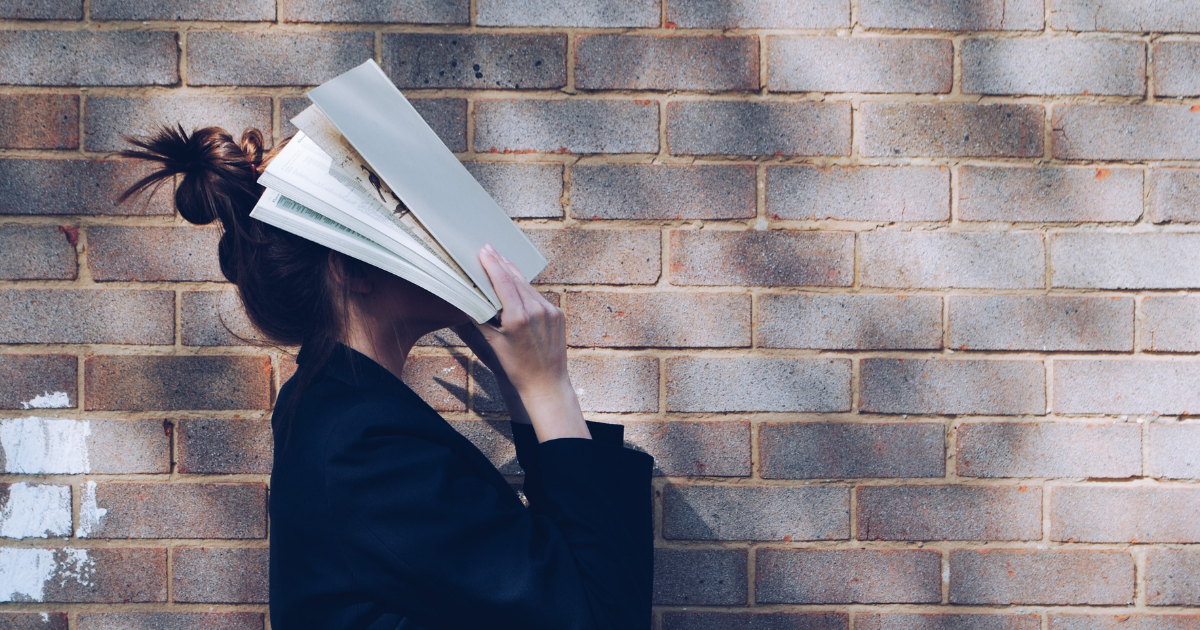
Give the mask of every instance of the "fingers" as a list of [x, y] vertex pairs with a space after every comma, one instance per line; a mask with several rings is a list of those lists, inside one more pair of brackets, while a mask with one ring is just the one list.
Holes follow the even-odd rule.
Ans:
[[521, 317], [524, 313], [524, 298], [519, 284], [524, 284], [523, 277], [518, 282], [519, 274], [516, 279], [492, 246], [488, 244], [480, 250], [479, 259], [490, 279], [503, 308], [510, 317]]
[[524, 280], [524, 276], [518, 267], [501, 254], [500, 259], [506, 266], [513, 275], [520, 279], [517, 284], [521, 288], [525, 305], [527, 309], [536, 304], [544, 309], [548, 309], [554, 307], [540, 292], [533, 288], [529, 282]]

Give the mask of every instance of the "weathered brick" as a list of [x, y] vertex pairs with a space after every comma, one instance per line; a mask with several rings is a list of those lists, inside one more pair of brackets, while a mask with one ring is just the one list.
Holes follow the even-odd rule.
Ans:
[[86, 150], [104, 152], [132, 148], [122, 139], [125, 135], [146, 137], [164, 125], [181, 125], [187, 131], [210, 126], [223, 127], [237, 138], [247, 128], [257, 128], [265, 134], [269, 146], [271, 142], [272, 104], [270, 97], [250, 96], [96, 96], [87, 98], [84, 114], [85, 137], [84, 142]]
[[747, 549], [679, 549], [657, 548], [654, 557], [654, 581], [653, 600], [656, 605], [746, 605], [748, 597]]
[[[456, 98], [409, 98], [410, 103], [442, 141], [453, 152], [467, 152], [467, 106], [466, 99]], [[281, 137], [293, 136], [298, 131], [289, 121], [313, 103], [305, 97], [286, 97], [281, 99]], [[472, 170], [472, 165], [468, 164], [468, 169]], [[488, 190], [495, 196], [495, 192]]]
[[819, 540], [847, 540], [850, 536], [850, 488], [831, 486], [809, 487], [747, 487], [704, 485], [667, 485], [663, 492], [663, 536], [667, 539], [693, 540], [786, 541]]
[[914, 103], [900, 104], [871, 102], [861, 104], [862, 138], [861, 155], [887, 157], [901, 156], [916, 157], [1041, 157], [1044, 153], [1044, 108], [1040, 105], [1016, 104], [946, 104]]
[[226, 538], [231, 539], [262, 538], [266, 536], [266, 484], [246, 483], [194, 484], [186, 483], [116, 483], [96, 483], [95, 490], [95, 504], [98, 511], [98, 522], [92, 524], [86, 535], [91, 538]]
[[188, 72], [187, 81], [189, 85], [242, 85], [265, 86], [318, 85], [374, 57], [374, 35], [366, 32], [282, 32], [197, 30], [189, 33], [187, 55]]
[[1041, 630], [1041, 616], [1037, 614], [939, 614], [917, 613], [859, 613], [856, 617], [856, 629], [861, 630]]
[[994, 549], [990, 550], [959, 550], [951, 552], [949, 572], [950, 590], [949, 603], [978, 605], [995, 604], [1098, 605], [1132, 605], [1134, 595], [1134, 561], [1128, 552], [1119, 551], [1015, 550]]
[[85, 370], [86, 406], [87, 410], [268, 409], [270, 404], [271, 363], [268, 356], [95, 356], [87, 359]]
[[948, 93], [952, 85], [953, 46], [949, 39], [926, 39], [874, 37], [870, 38], [771, 36], [768, 40], [768, 82], [772, 91], [787, 92], [934, 93]]
[[72, 355], [51, 354], [47, 355], [5, 354], [0, 356], [0, 409], [15, 409], [77, 407], [77, 372], [78, 358]]
[[0, 161], [0, 214], [16, 215], [170, 215], [174, 213], [173, 201], [174, 183], [169, 179], [153, 190], [153, 194], [143, 193], [123, 204], [117, 204], [117, 198], [126, 188], [152, 171], [150, 165], [130, 160], [68, 160], [14, 159]]
[[579, 27], [660, 27], [660, 0], [582, 0], [567, 2], [552, 0], [479, 0], [477, 7], [477, 23], [482, 26], [556, 26]]
[[1023, 30], [1042, 30], [1044, 22], [1044, 8], [1041, 0], [932, 0], [920, 2], [912, 2], [905, 0], [862, 0], [859, 6], [859, 19], [864, 27], [878, 28], [966, 31]]
[[658, 104], [652, 101], [629, 101], [573, 99], [569, 100], [477, 100], [474, 105], [475, 127], [474, 145], [476, 151], [498, 153], [657, 153], [659, 149], [658, 134]]
[[756, 552], [755, 600], [759, 603], [826, 604], [843, 603], [932, 603], [941, 601], [940, 552], [927, 550], [836, 550], [759, 548]]
[[73, 279], [77, 278], [77, 263], [76, 248], [77, 228], [69, 226], [0, 225], [0, 250], [5, 253], [0, 258], [0, 280]]
[[764, 478], [775, 479], [911, 478], [922, 477], [941, 477], [945, 475], [945, 429], [942, 424], [922, 423], [892, 423], [888, 424], [848, 423], [772, 423], [759, 425], [760, 473]]
[[861, 281], [864, 286], [906, 288], [995, 288], [1000, 289], [1043, 288], [1045, 284], [1045, 259], [1043, 234], [1026, 232], [994, 233], [898, 232], [862, 232], [860, 257], [862, 262]]
[[949, 298], [949, 344], [952, 348], [966, 350], [1094, 351], [1132, 351], [1134, 335], [1134, 300], [1126, 297], [1027, 296], [954, 296]]
[[851, 286], [853, 279], [854, 257], [854, 236], [848, 232], [782, 231], [715, 231], [671, 230], [670, 235], [670, 265], [671, 283], [678, 285], [819, 286]]
[[742, 219], [755, 217], [757, 212], [756, 176], [754, 165], [668, 165], [612, 164], [608, 165], [577, 165], [571, 168], [571, 216], [582, 219], [674, 220], [683, 219]]
[[387, 0], [376, 2], [313, 0], [283, 0], [280, 4], [280, 18], [286, 22], [326, 22], [381, 23], [451, 24], [467, 24], [469, 20], [469, 0]]
[[[67, 94], [0, 94], [0, 119], [6, 122], [0, 128], [0, 149], [75, 149], [79, 147], [79, 96]], [[0, 12], [4, 6], [0, 3]]]
[[172, 551], [173, 571], [172, 599], [176, 602], [205, 603], [268, 603], [268, 548], [205, 548], [177, 548]]
[[1054, 371], [1054, 408], [1057, 413], [1072, 414], [1150, 414], [1183, 415], [1200, 410], [1200, 391], [1196, 390], [1195, 383], [1200, 382], [1200, 364], [1170, 361], [1100, 360], [1056, 360]]
[[67, 613], [0, 613], [0, 628], [7, 630], [68, 630], [68, 618]]
[[1146, 51], [1144, 42], [1109, 39], [1059, 38], [1040, 38], [966, 39], [962, 46], [963, 92], [970, 93], [1016, 95], [1044, 95], [1077, 94], [1134, 96], [1146, 94]]
[[838, 349], [937, 349], [942, 347], [942, 298], [933, 296], [834, 295], [810, 294], [806, 295], [761, 294], [758, 298], [757, 313], [756, 346], [771, 348]]
[[1117, 3], [1103, 2], [1099, 0], [1050, 0], [1050, 26], [1057, 30], [1078, 31], [1186, 32], [1200, 32], [1200, 15], [1188, 2], [1166, 3], [1150, 0], [1127, 0]]
[[944, 221], [950, 219], [950, 173], [946, 167], [847, 167], [837, 166], [826, 168], [787, 165], [766, 167], [766, 211], [773, 218], [783, 220], [817, 220], [822, 219], [899, 222], [916, 221]]
[[1111, 233], [1063, 233], [1053, 235], [1051, 243], [1052, 284], [1056, 287], [1128, 289], [1156, 289], [1189, 288], [1200, 286], [1200, 235], [1171, 233], [1121, 234]]
[[511, 475], [524, 474], [516, 458], [510, 423], [506, 420], [488, 419], [486, 420], [462, 420], [450, 421], [451, 426], [467, 438], [488, 457], [491, 462], [502, 474]]
[[1166, 223], [1170, 222], [1191, 223], [1200, 222], [1200, 204], [1195, 204], [1194, 200], [1200, 195], [1200, 169], [1169, 169], [1151, 169], [1150, 176], [1149, 215], [1155, 223]]
[[829, 612], [805, 613], [772, 612], [762, 613], [736, 612], [723, 612], [665, 611], [662, 616], [662, 630], [848, 630], [848, 617], [847, 613]]
[[235, 291], [189, 291], [180, 293], [181, 339], [184, 346], [201, 346], [242, 345], [263, 339], [262, 335], [251, 324]]
[[274, 0], [250, 0], [246, 2], [230, 3], [217, 0], [96, 0], [90, 5], [89, 17], [94, 20], [161, 20], [238, 21], [248, 22], [263, 21], [274, 21], [276, 13]]
[[7, 322], [0, 330], [0, 343], [97, 343], [170, 345], [174, 343], [174, 291], [37, 289], [0, 289], [0, 322]]
[[1194, 42], [1167, 41], [1156, 43], [1154, 50], [1156, 75], [1155, 80], [1155, 92], [1157, 96], [1166, 96], [1183, 97], [1200, 95], [1200, 43]]
[[572, 293], [566, 295], [567, 341], [570, 346], [640, 347], [749, 347], [751, 340], [751, 296], [745, 294], [625, 293]]
[[159, 548], [123, 548], [93, 549], [67, 548], [0, 548], [0, 566], [37, 568], [37, 572], [31, 571], [26, 580], [13, 579], [11, 592], [0, 593], [0, 601], [13, 601], [59, 603], [134, 603], [167, 601], [167, 573], [166, 550]]
[[57, 538], [70, 536], [72, 532], [72, 514], [71, 487], [67, 485], [44, 484], [19, 482], [15, 483], [0, 483], [0, 537], [14, 539], [37, 538]]
[[1080, 168], [1001, 168], [964, 166], [959, 172], [960, 200], [959, 206], [960, 218], [965, 221], [1048, 222], [1135, 222], [1143, 213], [1143, 173], [1140, 169]]
[[465, 359], [458, 357], [446, 356], [412, 355], [405, 361], [402, 380], [433, 408], [440, 411], [465, 411], [467, 407], [467, 367]]
[[637, 90], [734, 91], [759, 89], [759, 46], [757, 37], [625, 35], [581, 35], [576, 41], [575, 84], [579, 89], [590, 90], [618, 89]]
[[860, 486], [857, 490], [858, 540], [930, 541], [935, 540], [984, 540], [988, 541], [1037, 540], [1041, 538], [1041, 513], [1042, 489], [1037, 487], [1013, 486]]
[[83, 0], [1, 0], [0, 5], [0, 18], [22, 20], [79, 20], [83, 18]]
[[1068, 160], [1200, 160], [1200, 110], [1184, 105], [1058, 105], [1053, 108], [1053, 157]]
[[997, 415], [1044, 414], [1046, 409], [1045, 366], [1039, 361], [944, 360], [900, 359], [864, 359], [860, 365], [861, 377], [860, 408], [866, 412], [902, 414], [993, 414]]
[[624, 423], [626, 442], [654, 457], [655, 473], [669, 476], [744, 477], [751, 475], [751, 436], [749, 422], [723, 420], [712, 422], [661, 421], [632, 421]]
[[1049, 614], [1049, 630], [1193, 630], [1200, 626], [1200, 615], [1182, 615], [1178, 614], [1164, 615], [1132, 614], [1106, 615], [1058, 614]]
[[1069, 486], [1054, 488], [1051, 493], [1050, 514], [1050, 539], [1058, 541], [1083, 542], [1188, 543], [1200, 542], [1200, 490], [1193, 488], [1166, 488], [1091, 486]]
[[[515, 218], [560, 218], [564, 215], [562, 202], [563, 188], [563, 166], [558, 164], [466, 163], [465, 167], [509, 216]], [[464, 123], [462, 150], [466, 150]]]
[[537, 248], [549, 259], [549, 264], [533, 281], [544, 284], [655, 284], [661, 275], [661, 233], [655, 230], [593, 230], [532, 229], [525, 232]]
[[93, 279], [99, 282], [118, 281], [156, 282], [161, 281], [225, 281], [218, 264], [217, 247], [221, 232], [214, 228], [94, 226], [88, 230], [88, 265]]
[[1200, 479], [1200, 459], [1194, 456], [1200, 451], [1200, 425], [1190, 424], [1172, 424], [1152, 423], [1149, 428], [1149, 455], [1147, 461], [1150, 475], [1156, 477], [1186, 479]]
[[573, 357], [568, 360], [568, 369], [582, 408], [587, 411], [606, 412], [658, 412], [659, 374], [659, 363], [656, 357], [597, 357]]
[[1133, 423], [1036, 423], [968, 422], [959, 426], [956, 432], [956, 463], [958, 476], [966, 477], [1087, 477], [1118, 478], [1136, 476], [1141, 474], [1141, 428]]
[[1142, 326], [1141, 349], [1156, 352], [1200, 352], [1200, 296], [1167, 296], [1151, 295], [1142, 300]]
[[225, 474], [270, 474], [272, 466], [273, 439], [270, 421], [263, 420], [184, 419], [176, 422], [176, 439], [178, 447], [178, 471], [184, 473]]
[[1200, 550], [1192, 548], [1180, 549], [1150, 549], [1147, 554], [1145, 583], [1147, 603], [1152, 606], [1195, 606], [1200, 605]]
[[83, 630], [261, 630], [264, 626], [264, 615], [260, 613], [236, 613], [232, 612], [212, 613], [188, 612], [134, 612], [130, 613], [108, 612], [106, 613], [81, 613], [78, 617], [78, 629]]
[[667, 105], [667, 140], [671, 153], [676, 155], [829, 156], [849, 155], [851, 146], [851, 113], [849, 103], [702, 101], [673, 101]]
[[825, 412], [848, 411], [850, 404], [850, 361], [842, 359], [710, 358], [679, 357], [666, 359], [667, 410], [683, 412]]
[[62, 86], [109, 86], [176, 85], [180, 79], [178, 67], [179, 56], [178, 35], [174, 32], [138, 31], [63, 31], [7, 30], [0, 33], [0, 84]]
[[558, 34], [544, 35], [453, 34], [433, 33], [389, 33], [382, 36], [382, 67], [397, 87], [429, 89], [439, 88], [528, 89], [551, 89], [564, 87], [566, 83], [566, 36]]
[[[170, 473], [170, 425], [158, 420], [77, 420], [28, 416], [1, 420], [0, 446], [5, 454], [0, 463], [0, 472], [15, 474], [72, 474], [85, 473], [108, 474]], [[43, 438], [28, 439], [39, 434]]]

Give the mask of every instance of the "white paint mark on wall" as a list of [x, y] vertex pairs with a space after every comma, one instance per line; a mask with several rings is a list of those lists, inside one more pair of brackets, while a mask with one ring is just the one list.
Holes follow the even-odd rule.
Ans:
[[71, 531], [71, 495], [69, 486], [20, 483], [13, 483], [9, 487], [7, 500], [0, 504], [0, 537], [16, 538], [42, 537], [62, 537], [69, 536]]
[[16, 474], [74, 474], [90, 472], [87, 448], [87, 438], [91, 433], [89, 421], [34, 417], [0, 419], [0, 447], [4, 455], [4, 472]]
[[24, 409], [39, 408], [68, 408], [71, 406], [68, 392], [45, 392], [28, 401], [21, 403]]
[[76, 531], [76, 536], [81, 538], [88, 537], [93, 529], [99, 526], [102, 518], [107, 514], [108, 509], [98, 507], [96, 499], [96, 482], [88, 480], [83, 486], [81, 495], [80, 518], [80, 524]]
[[61, 588], [73, 581], [82, 586], [90, 586], [95, 573], [95, 559], [90, 557], [87, 549], [0, 548], [0, 602], [39, 602], [44, 600], [46, 584], [56, 584]]
[[66, 586], [67, 582], [73, 580], [83, 586], [90, 586], [92, 578], [95, 572], [95, 560], [90, 558], [86, 549], [64, 549], [64, 558], [58, 563], [56, 576], [60, 587]]

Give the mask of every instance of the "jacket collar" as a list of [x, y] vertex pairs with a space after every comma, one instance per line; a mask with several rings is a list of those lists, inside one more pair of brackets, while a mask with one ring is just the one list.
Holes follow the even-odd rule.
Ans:
[[[371, 358], [348, 346], [339, 342], [335, 347], [329, 359], [322, 370], [327, 375], [354, 387], [368, 389], [387, 379], [398, 380], [393, 375]], [[309, 345], [303, 345], [297, 355], [296, 362], [298, 366], [314, 360], [313, 351]]]

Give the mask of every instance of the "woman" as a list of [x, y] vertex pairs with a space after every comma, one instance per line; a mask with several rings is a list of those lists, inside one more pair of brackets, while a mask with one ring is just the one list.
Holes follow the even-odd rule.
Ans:
[[[224, 229], [218, 248], [222, 273], [237, 287], [251, 322], [273, 343], [300, 347], [297, 373], [281, 388], [272, 420], [276, 440], [270, 504], [270, 613], [272, 628], [538, 629], [633, 629], [650, 627], [651, 551], [650, 457], [622, 447], [622, 426], [585, 422], [566, 370], [564, 316], [488, 245], [479, 254], [503, 305], [499, 324], [475, 325], [453, 306], [408, 282], [248, 217], [262, 190], [255, 182], [265, 165], [262, 133], [249, 129], [238, 144], [225, 130], [209, 127], [187, 135], [182, 128], [163, 130], [122, 155], [157, 163], [157, 170], [128, 189], [126, 197], [180, 173], [174, 203], [186, 221], [203, 225], [219, 219]], [[452, 326], [496, 376], [510, 413], [528, 508], [482, 453], [399, 380], [408, 352], [421, 335]]]

